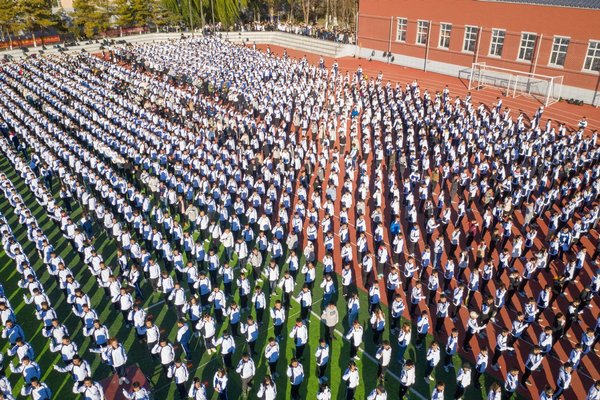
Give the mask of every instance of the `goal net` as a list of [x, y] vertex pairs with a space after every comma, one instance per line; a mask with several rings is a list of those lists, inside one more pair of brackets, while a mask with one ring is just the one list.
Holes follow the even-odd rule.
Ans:
[[485, 62], [472, 63], [469, 79], [469, 90], [481, 90], [489, 87], [501, 90], [505, 96], [509, 97], [526, 96], [532, 97], [545, 106], [548, 106], [560, 100], [563, 81], [563, 76], [550, 76], [514, 70], [487, 65]]

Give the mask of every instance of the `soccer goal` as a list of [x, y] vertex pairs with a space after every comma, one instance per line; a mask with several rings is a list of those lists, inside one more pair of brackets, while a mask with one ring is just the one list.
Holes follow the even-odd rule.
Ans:
[[487, 65], [484, 61], [477, 63], [473, 63], [470, 72], [468, 90], [481, 90], [489, 87], [500, 89], [508, 97], [528, 96], [534, 98], [546, 107], [558, 101], [561, 96], [563, 80], [563, 76], [550, 76], [525, 72]]

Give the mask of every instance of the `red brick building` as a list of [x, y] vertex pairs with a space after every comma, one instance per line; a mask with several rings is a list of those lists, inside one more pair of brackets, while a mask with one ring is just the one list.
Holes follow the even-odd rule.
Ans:
[[441, 0], [362, 0], [359, 7], [357, 44], [362, 57], [372, 57], [382, 60], [383, 52], [391, 52], [396, 64], [457, 76], [466, 76], [473, 62], [484, 62], [488, 65], [550, 76], [563, 76], [562, 97], [579, 99], [600, 106], [600, 0], [525, 0], [521, 1]]

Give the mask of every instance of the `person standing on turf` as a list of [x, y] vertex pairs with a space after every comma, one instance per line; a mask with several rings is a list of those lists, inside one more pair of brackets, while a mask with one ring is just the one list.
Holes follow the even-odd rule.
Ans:
[[300, 387], [304, 380], [304, 370], [302, 365], [296, 358], [292, 358], [291, 362], [287, 369], [287, 375], [290, 381], [291, 387], [291, 400], [300, 400], [300, 395], [299, 393]]
[[413, 361], [409, 359], [404, 365], [400, 374], [399, 396], [398, 397], [399, 400], [403, 400], [406, 394], [410, 388], [415, 382], [416, 377], [415, 370], [415, 366]]
[[481, 387], [480, 381], [480, 377], [485, 371], [487, 367], [488, 363], [488, 348], [482, 347], [477, 357], [476, 362], [475, 368], [473, 370], [473, 377], [472, 379], [474, 383], [474, 387], [479, 390]]
[[382, 344], [378, 349], [375, 356], [378, 362], [377, 380], [382, 383], [386, 381], [385, 375], [391, 361], [392, 353], [392, 349], [389, 340], [384, 340]]
[[268, 339], [268, 344], [266, 345], [264, 354], [269, 366], [269, 370], [272, 377], [276, 378], [280, 375], [276, 371], [278, 359], [279, 359], [279, 345], [274, 337]]
[[449, 368], [454, 368], [453, 360], [453, 356], [457, 353], [458, 347], [458, 330], [455, 328], [453, 328], [449, 337], [448, 337], [445, 349], [446, 353], [444, 361], [444, 368], [445, 372], [449, 372]]
[[518, 387], [519, 383], [518, 375], [519, 373], [518, 369], [512, 368], [508, 373], [505, 380], [504, 387], [504, 391], [503, 400], [511, 400]]
[[[193, 382], [188, 392], [188, 397], [192, 400], [208, 400], [206, 389], [207, 384], [202, 382], [199, 377], [194, 377]], [[135, 388], [135, 382], [134, 385]]]
[[277, 340], [280, 341], [282, 340], [282, 331], [286, 317], [286, 313], [282, 306], [281, 300], [276, 300], [274, 307], [270, 310], [270, 314], [272, 322], [274, 329], [274, 333]]
[[432, 392], [431, 400], [444, 400], [444, 395], [445, 383], [442, 381], [438, 381], [433, 391]]
[[186, 365], [182, 363], [181, 359], [176, 359], [174, 363], [169, 368], [167, 375], [168, 378], [172, 378], [177, 388], [180, 399], [183, 400], [187, 399], [187, 393], [186, 384], [188, 380], [189, 376], [188, 369]]
[[315, 353], [317, 369], [317, 376], [320, 384], [327, 381], [329, 379], [325, 375], [326, 370], [329, 359], [330, 349], [329, 351], [329, 346], [325, 340], [321, 339], [318, 347]]
[[295, 345], [295, 358], [301, 361], [303, 356], [304, 349], [308, 341], [308, 330], [301, 318], [298, 318], [295, 325], [289, 335], [290, 338], [294, 339]]
[[241, 323], [241, 332], [245, 337], [250, 355], [253, 356], [256, 354], [254, 349], [256, 342], [258, 338], [258, 325], [251, 316], [248, 316], [247, 323]]
[[228, 400], [228, 396], [227, 387], [228, 379], [226, 371], [224, 368], [219, 368], [215, 374], [213, 378], [213, 386], [218, 394], [218, 400]]
[[259, 387], [257, 394], [257, 398], [264, 400], [276, 400], [277, 395], [277, 391], [276, 384], [268, 374], [263, 380]]
[[427, 364], [424, 376], [425, 380], [428, 386], [430, 381], [434, 381], [434, 379], [431, 375], [440, 360], [440, 348], [438, 343], [434, 341], [431, 344], [427, 352], [426, 357]]
[[350, 358], [353, 359], [358, 360], [359, 358], [357, 354], [360, 346], [362, 342], [363, 334], [363, 328], [357, 320], [355, 320], [352, 326], [349, 331], [346, 335], [346, 339], [350, 341], [351, 346], [350, 353]]
[[252, 385], [252, 381], [255, 375], [256, 370], [254, 362], [250, 357], [248, 353], [244, 352], [236, 368], [236, 371], [240, 376], [242, 384], [242, 398], [246, 399], [247, 398]]
[[127, 361], [127, 355], [123, 347], [116, 338], [111, 338], [109, 341], [109, 345], [105, 353], [105, 357], [111, 367], [112, 366], [114, 373], [116, 373], [119, 379], [119, 385], [122, 385], [124, 383], [128, 384], [130, 383], [126, 376], [126, 372], [125, 368]]
[[387, 400], [387, 393], [384, 386], [383, 385], [379, 385], [374, 389], [373, 389], [367, 397], [367, 400]]
[[360, 378], [358, 369], [354, 361], [350, 360], [348, 367], [345, 372], [342, 376], [342, 380], [346, 382], [347, 387], [346, 388], [346, 400], [354, 400], [355, 392], [360, 382]]
[[471, 383], [471, 377], [472, 377], [470, 364], [464, 363], [457, 375], [456, 380], [457, 382], [454, 397], [455, 400], [462, 399], [463, 396], [466, 389]]
[[173, 346], [169, 342], [167, 338], [161, 338], [158, 344], [152, 349], [152, 353], [158, 356], [160, 362], [164, 372], [167, 376], [175, 358], [175, 352]]
[[324, 323], [327, 328], [327, 333], [325, 338], [328, 344], [334, 339], [334, 332], [335, 328], [339, 321], [339, 314], [335, 302], [331, 301], [323, 311], [321, 315], [321, 319]]
[[236, 347], [235, 340], [230, 334], [228, 330], [225, 330], [222, 335], [213, 343], [215, 348], [220, 345], [221, 347], [221, 354], [223, 361], [223, 365], [229, 370], [233, 369], [232, 361], [232, 357], [235, 351]]

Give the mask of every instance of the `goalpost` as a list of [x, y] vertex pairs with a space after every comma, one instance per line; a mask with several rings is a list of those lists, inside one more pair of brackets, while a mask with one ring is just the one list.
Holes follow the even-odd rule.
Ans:
[[535, 98], [546, 107], [559, 101], [561, 96], [563, 81], [563, 76], [550, 76], [491, 66], [483, 62], [473, 63], [470, 72], [468, 90], [481, 90], [490, 87], [501, 89], [507, 97], [514, 97], [525, 95]]

